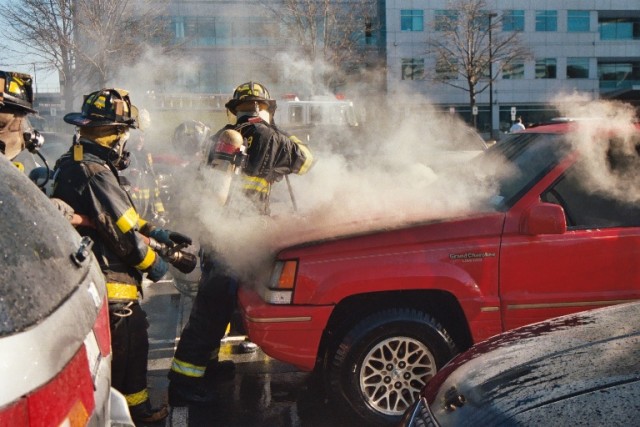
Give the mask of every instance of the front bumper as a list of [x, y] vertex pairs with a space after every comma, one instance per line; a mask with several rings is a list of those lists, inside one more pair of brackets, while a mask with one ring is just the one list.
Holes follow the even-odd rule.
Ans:
[[313, 371], [316, 362], [320, 341], [334, 306], [312, 306], [280, 305], [268, 304], [253, 290], [241, 287], [238, 293], [239, 305], [245, 327], [251, 341], [259, 345], [266, 354], [278, 360], [291, 364], [304, 371]]

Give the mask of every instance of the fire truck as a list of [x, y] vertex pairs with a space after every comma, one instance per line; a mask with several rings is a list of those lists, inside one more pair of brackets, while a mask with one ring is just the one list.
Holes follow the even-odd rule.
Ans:
[[313, 150], [336, 150], [344, 152], [344, 147], [355, 138], [360, 124], [359, 118], [353, 102], [341, 96], [313, 96], [308, 100], [300, 100], [296, 95], [285, 95], [282, 100], [278, 100], [278, 107], [275, 119], [278, 126], [291, 133], [310, 145]]

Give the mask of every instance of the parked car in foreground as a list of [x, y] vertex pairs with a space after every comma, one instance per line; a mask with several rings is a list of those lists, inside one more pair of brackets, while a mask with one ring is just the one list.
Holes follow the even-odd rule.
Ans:
[[124, 397], [111, 387], [111, 349], [107, 299], [104, 278], [91, 251], [91, 242], [82, 238], [40, 190], [4, 156], [0, 156], [0, 218], [0, 297], [0, 426], [133, 426]]
[[489, 426], [508, 425], [531, 426], [568, 426], [637, 425], [640, 411], [640, 303], [634, 302], [561, 317], [512, 330], [477, 344], [454, 359], [431, 379], [416, 402], [406, 413], [399, 426], [405, 427], [432, 426]]
[[434, 217], [432, 212], [399, 227], [384, 226], [339, 236], [340, 224], [332, 224], [331, 234], [297, 234], [298, 241], [286, 243], [276, 255], [271, 279], [241, 287], [238, 301], [249, 337], [270, 356], [309, 371], [316, 369], [325, 377], [329, 396], [362, 417], [368, 425], [397, 423], [427, 381], [458, 352], [506, 330], [565, 314], [640, 299], [640, 270], [634, 267], [640, 258], [640, 204], [615, 197], [612, 191], [595, 191], [586, 178], [597, 173], [592, 153], [601, 153], [603, 169], [622, 180], [638, 175], [640, 152], [640, 126], [631, 126], [620, 129], [607, 129], [605, 123], [594, 133], [582, 133], [583, 122], [566, 122], [533, 128], [504, 138], [465, 166], [489, 172], [499, 159], [503, 170], [492, 179], [496, 189], [485, 208], [446, 217]]

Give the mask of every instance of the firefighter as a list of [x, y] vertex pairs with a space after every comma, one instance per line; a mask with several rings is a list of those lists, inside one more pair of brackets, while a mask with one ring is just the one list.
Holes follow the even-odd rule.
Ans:
[[[236, 119], [236, 123], [227, 125], [213, 136], [205, 166], [214, 167], [222, 152], [236, 168], [241, 168], [242, 192], [225, 197], [227, 210], [233, 206], [233, 198], [244, 195], [254, 202], [256, 213], [269, 215], [269, 196], [272, 185], [289, 173], [302, 174], [307, 173], [312, 161], [311, 152], [297, 139], [282, 132], [274, 125], [273, 116], [276, 109], [276, 101], [271, 98], [267, 89], [261, 83], [249, 82], [238, 86], [225, 106]], [[237, 276], [225, 263], [222, 256], [205, 243], [201, 242], [201, 265], [202, 273], [188, 322], [182, 333], [174, 356], [169, 374], [169, 404], [175, 406], [212, 402], [215, 398], [214, 386], [216, 382], [235, 377], [233, 361], [218, 361], [218, 350], [236, 307], [238, 281]], [[238, 131], [247, 145], [232, 152], [226, 149], [220, 150], [219, 136], [228, 129]], [[240, 215], [250, 215], [248, 211]]]
[[[31, 129], [27, 118], [29, 114], [37, 113], [33, 108], [33, 100], [32, 79], [29, 74], [6, 71], [0, 71], [0, 153], [12, 161], [20, 170], [25, 171], [24, 165], [20, 162], [16, 161], [16, 157], [25, 149], [32, 153], [36, 153], [44, 143], [44, 139], [37, 130]], [[83, 222], [83, 218], [75, 213], [71, 207], [60, 199], [52, 198], [51, 200], [60, 212], [72, 225], [77, 226]], [[40, 167], [31, 171], [43, 169], [48, 181], [48, 168]], [[30, 178], [38, 185], [37, 181], [30, 174]]]
[[[15, 72], [0, 71], [0, 152], [8, 158], [12, 160], [25, 149], [33, 152], [40, 148], [44, 139], [35, 131], [29, 129], [27, 116], [37, 112], [33, 108], [33, 101], [32, 80], [31, 75]], [[24, 165], [14, 162], [18, 168], [24, 171]]]
[[77, 227], [78, 232], [94, 240], [93, 249], [107, 282], [113, 355], [112, 364], [112, 385], [124, 394], [134, 421], [148, 423], [156, 422], [168, 417], [167, 406], [152, 407], [147, 390], [148, 326], [146, 315], [138, 302], [143, 275], [155, 282], [162, 278], [168, 270], [167, 262], [149, 245], [156, 241], [168, 245], [190, 242], [189, 238], [178, 233], [159, 228], [140, 218], [128, 194], [119, 182], [119, 170], [126, 167], [128, 158], [125, 147], [130, 129], [136, 128], [136, 108], [132, 105], [127, 91], [107, 88], [86, 95], [81, 112], [64, 115], [64, 121], [77, 127], [78, 132], [70, 149], [56, 163], [53, 195], [66, 201], [78, 214], [88, 218], [90, 224]]
[[154, 223], [160, 226], [166, 225], [167, 221], [164, 204], [161, 198], [159, 183], [155, 171], [153, 157], [145, 146], [145, 141], [146, 131], [151, 124], [149, 112], [143, 108], [139, 112], [138, 128], [131, 131], [130, 140], [127, 144], [132, 148], [129, 150], [130, 156], [130, 164], [127, 169], [121, 172], [121, 176], [125, 176], [130, 184], [129, 192], [138, 212], [140, 216], [147, 218], [151, 218]]

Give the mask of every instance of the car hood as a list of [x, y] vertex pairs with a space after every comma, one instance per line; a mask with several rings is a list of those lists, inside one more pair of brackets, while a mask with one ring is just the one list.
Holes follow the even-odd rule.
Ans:
[[[638, 416], [637, 402], [640, 397], [640, 324], [640, 303], [631, 303], [554, 319], [525, 327], [497, 336], [479, 344], [455, 359], [433, 378], [423, 392], [430, 404], [432, 413], [442, 425], [464, 425], [472, 420], [474, 425], [492, 425], [517, 422], [544, 424], [544, 419], [552, 420], [561, 413], [564, 419], [573, 411], [578, 418], [590, 413], [610, 411]], [[604, 406], [601, 402], [604, 397], [608, 401]]]
[[384, 232], [390, 235], [384, 241], [389, 239], [393, 240], [391, 233], [399, 233], [419, 228], [429, 231], [430, 239], [437, 240], [445, 237], [452, 238], [459, 238], [470, 237], [470, 233], [479, 231], [483, 235], [495, 232], [494, 228], [496, 221], [501, 224], [504, 214], [499, 212], [461, 212], [457, 215], [450, 214], [445, 216], [434, 215], [430, 217], [428, 215], [416, 216], [412, 218], [405, 217], [400, 220], [394, 217], [369, 219], [365, 221], [355, 221], [335, 222], [329, 227], [315, 227], [311, 225], [305, 228], [301, 227], [294, 233], [285, 234], [275, 243], [278, 250], [303, 247], [314, 246], [328, 242], [336, 242], [346, 239], [369, 238]]

